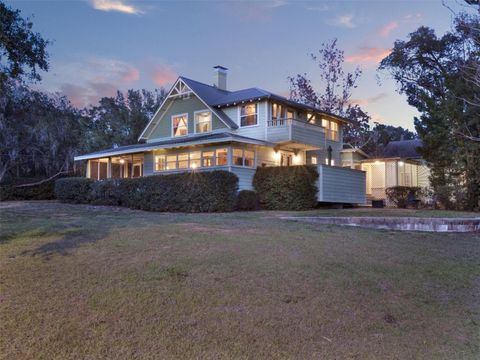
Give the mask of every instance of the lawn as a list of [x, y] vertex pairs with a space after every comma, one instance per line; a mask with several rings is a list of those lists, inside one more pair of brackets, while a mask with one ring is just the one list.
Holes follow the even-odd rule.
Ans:
[[[285, 212], [263, 212], [216, 214], [159, 214], [116, 208], [61, 204], [54, 202], [14, 202], [0, 204], [0, 358], [89, 359], [249, 358], [352, 359], [479, 359], [480, 352], [480, 235], [397, 232], [292, 222], [279, 219]], [[291, 214], [360, 215], [354, 210], [316, 210]], [[408, 211], [408, 216], [431, 216], [432, 212]], [[373, 210], [362, 210], [362, 215], [379, 214]], [[390, 216], [407, 214], [388, 210]]]

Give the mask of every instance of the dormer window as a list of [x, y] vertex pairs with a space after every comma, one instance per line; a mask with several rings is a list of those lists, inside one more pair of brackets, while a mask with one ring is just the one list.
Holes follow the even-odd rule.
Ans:
[[203, 133], [210, 132], [212, 128], [212, 115], [210, 111], [197, 111], [199, 112], [195, 112], [195, 133]]
[[172, 118], [172, 136], [175, 137], [184, 136], [188, 135], [188, 114], [182, 114], [178, 115], [173, 115]]
[[245, 105], [241, 106], [240, 111], [240, 126], [243, 127], [249, 126], [253, 126], [258, 124], [257, 109], [257, 104], [247, 104], [249, 105]]

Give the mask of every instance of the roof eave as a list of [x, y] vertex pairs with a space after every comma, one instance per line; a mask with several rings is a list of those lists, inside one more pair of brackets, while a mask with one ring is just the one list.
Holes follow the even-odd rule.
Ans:
[[194, 140], [182, 143], [160, 144], [156, 144], [154, 143], [132, 149], [120, 150], [111, 149], [113, 150], [100, 153], [97, 152], [74, 157], [74, 161], [88, 160], [123, 155], [128, 155], [137, 153], [148, 152], [159, 149], [164, 149], [186, 147], [196, 145], [202, 145], [214, 143], [231, 142], [236, 142], [254, 145], [273, 147], [276, 145], [267, 141], [239, 136], [231, 135], [221, 138], [214, 139]]

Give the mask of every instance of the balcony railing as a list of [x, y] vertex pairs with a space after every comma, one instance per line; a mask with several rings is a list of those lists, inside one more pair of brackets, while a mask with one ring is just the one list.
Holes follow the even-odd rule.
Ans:
[[313, 130], [314, 131], [318, 131], [324, 133], [325, 133], [325, 128], [322, 127], [318, 125], [299, 120], [291, 118], [280, 118], [278, 119], [274, 119], [267, 121], [267, 126], [270, 127], [279, 127], [296, 126]]
[[325, 145], [325, 129], [318, 125], [291, 118], [280, 118], [278, 119], [272, 119], [267, 121], [266, 137], [268, 141], [279, 143], [294, 143], [306, 145], [308, 147], [319, 148]]

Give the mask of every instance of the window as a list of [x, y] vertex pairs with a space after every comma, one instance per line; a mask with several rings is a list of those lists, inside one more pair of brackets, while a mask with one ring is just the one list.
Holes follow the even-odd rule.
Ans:
[[175, 155], [167, 155], [166, 160], [167, 158], [167, 163], [166, 170], [172, 170], [177, 168], [177, 164], [176, 159], [177, 161], [177, 156]]
[[162, 156], [156, 156], [155, 159], [155, 170], [158, 171], [166, 170], [167, 166], [166, 162], [165, 155], [160, 155]]
[[176, 115], [172, 116], [173, 137], [184, 136], [188, 135], [188, 114], [183, 114], [181, 115]]
[[257, 104], [249, 104], [241, 107], [240, 112], [240, 125], [241, 127], [257, 125]]
[[198, 152], [191, 152], [190, 155], [190, 163], [189, 167], [194, 169], [200, 167], [201, 165], [201, 152], [197, 151]]
[[207, 151], [202, 153], [202, 166], [205, 167], [210, 167], [214, 166], [215, 162], [214, 161], [214, 151]]
[[[333, 158], [331, 160], [331, 164], [329, 165], [334, 166], [335, 166], [335, 162]], [[328, 165], [328, 158], [329, 157], [325, 158], [325, 164]]]
[[195, 133], [201, 133], [210, 132], [212, 127], [212, 115], [210, 111], [202, 111], [200, 112], [196, 112], [195, 115]]
[[284, 114], [284, 110], [283, 106], [279, 104], [273, 103], [272, 106], [272, 120], [282, 119], [285, 117]]
[[250, 167], [254, 167], [255, 159], [255, 153], [254, 151], [239, 149], [233, 149], [233, 155], [232, 159], [233, 161], [233, 165], [240, 166]]
[[181, 153], [183, 154], [178, 154], [178, 168], [181, 169], [188, 168], [189, 166], [188, 162], [189, 158], [189, 154], [187, 153]]
[[330, 140], [338, 141], [338, 130], [339, 128], [338, 123], [331, 121], [330, 124]]
[[311, 113], [307, 113], [307, 120], [309, 123], [316, 124], [316, 115]]
[[243, 166], [243, 150], [241, 149], [234, 149], [233, 152], [233, 165], [242, 166]]
[[318, 160], [316, 156], [312, 156], [311, 159], [311, 164], [315, 165], [318, 164]]
[[293, 110], [289, 109], [287, 111], [287, 118], [290, 119], [294, 119], [295, 117], [295, 112]]
[[246, 150], [244, 152], [244, 166], [249, 167], [254, 167], [255, 154], [254, 151], [250, 151]]
[[228, 165], [228, 149], [217, 149], [216, 152], [216, 164], [217, 166], [221, 166]]
[[326, 135], [328, 140], [338, 141], [339, 139], [338, 133], [339, 129], [339, 126], [337, 122], [324, 119], [322, 119], [322, 125], [326, 130]]
[[[228, 148], [221, 148], [221, 149], [202, 151], [194, 151], [168, 155], [155, 155], [155, 171], [185, 170], [205, 167], [222, 166], [228, 165]], [[240, 153], [241, 162], [247, 164], [244, 166], [254, 166], [254, 152], [252, 151], [245, 150], [245, 155]], [[242, 153], [243, 149], [237, 149]], [[244, 156], [246, 160], [242, 160]]]

